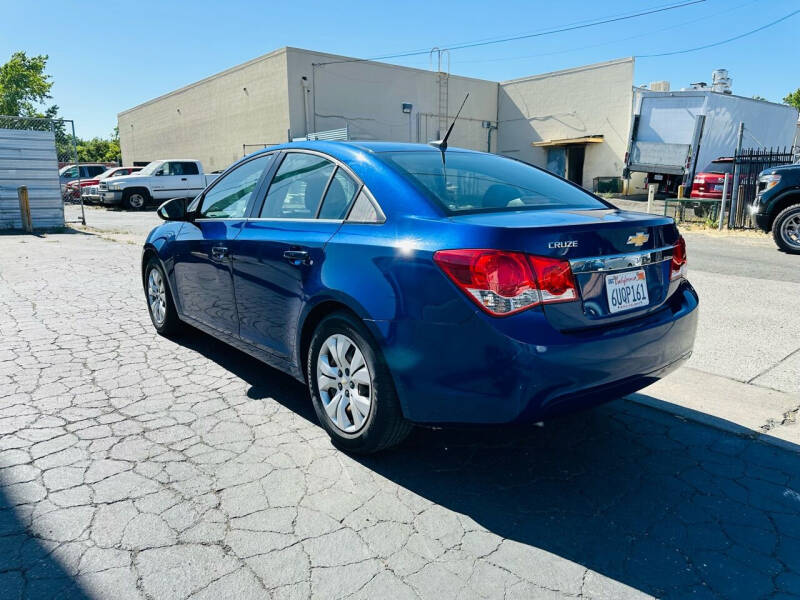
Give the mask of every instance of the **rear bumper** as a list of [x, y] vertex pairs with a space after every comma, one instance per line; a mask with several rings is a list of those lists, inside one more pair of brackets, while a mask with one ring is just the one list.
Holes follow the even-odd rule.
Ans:
[[690, 196], [693, 199], [711, 199], [722, 200], [722, 191], [717, 191], [707, 192], [709, 191], [701, 192], [692, 190]]
[[408, 320], [370, 323], [382, 339], [383, 350], [392, 372], [406, 419], [421, 423], [503, 423], [535, 421], [609, 401], [647, 386], [675, 369], [690, 356], [696, 334], [698, 297], [687, 281], [662, 309], [646, 317], [609, 329], [566, 334], [552, 328], [541, 313], [533, 310], [505, 319], [502, 329], [496, 326], [497, 320], [477, 312], [462, 324], [439, 324]]

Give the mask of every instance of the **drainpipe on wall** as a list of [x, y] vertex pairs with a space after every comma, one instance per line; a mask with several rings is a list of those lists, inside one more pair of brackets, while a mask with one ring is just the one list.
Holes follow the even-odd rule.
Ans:
[[497, 129], [499, 125], [494, 124], [490, 121], [484, 120], [482, 123], [482, 127], [488, 130], [487, 133], [487, 152], [491, 154], [491, 145], [492, 131]]
[[308, 126], [309, 119], [308, 118], [308, 95], [310, 91], [307, 86], [307, 77], [302, 75], [301, 80], [301, 87], [303, 96], [304, 114], [304, 135], [308, 135], [309, 131]]

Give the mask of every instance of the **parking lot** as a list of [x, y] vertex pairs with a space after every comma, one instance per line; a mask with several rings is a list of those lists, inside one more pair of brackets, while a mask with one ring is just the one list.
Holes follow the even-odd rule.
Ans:
[[796, 420], [800, 393], [800, 263], [760, 237], [687, 233], [690, 275], [701, 296], [701, 321], [696, 351], [688, 366], [633, 398], [617, 400], [595, 410], [530, 428], [418, 430], [397, 450], [363, 459], [336, 451], [317, 424], [303, 385], [197, 331], [171, 341], [155, 334], [146, 311], [139, 275], [140, 243], [156, 216], [89, 208], [86, 229], [40, 236], [0, 235], [0, 475], [0, 598], [436, 598], [728, 598], [795, 597], [800, 589], [800, 437]]

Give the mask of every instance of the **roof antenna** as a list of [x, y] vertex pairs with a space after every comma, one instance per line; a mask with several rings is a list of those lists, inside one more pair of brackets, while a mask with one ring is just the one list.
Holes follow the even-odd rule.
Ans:
[[469, 93], [467, 93], [453, 121], [447, 131], [446, 134], [442, 140], [435, 141], [429, 142], [430, 145], [439, 149], [442, 153], [442, 160], [444, 165], [445, 158], [444, 154], [448, 147], [448, 141], [449, 137], [460, 114], [469, 96]]

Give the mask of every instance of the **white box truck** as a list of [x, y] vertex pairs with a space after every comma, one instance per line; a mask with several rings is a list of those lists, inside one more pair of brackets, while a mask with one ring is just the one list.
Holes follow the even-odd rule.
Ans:
[[634, 100], [634, 111], [625, 162], [625, 179], [637, 172], [646, 174], [645, 185], [657, 182], [659, 193], [676, 195], [678, 186], [683, 184], [690, 188], [695, 173], [719, 157], [732, 157], [736, 149], [739, 124], [744, 122], [743, 148], [792, 147], [797, 125], [798, 111], [790, 106], [706, 90], [663, 92], [637, 90]]

